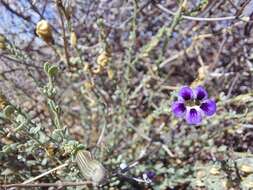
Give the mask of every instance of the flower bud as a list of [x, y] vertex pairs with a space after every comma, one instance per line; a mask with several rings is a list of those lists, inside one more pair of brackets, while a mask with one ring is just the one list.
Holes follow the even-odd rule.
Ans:
[[97, 184], [99, 184], [103, 182], [105, 180], [106, 176], [106, 171], [102, 164], [98, 161], [92, 158], [90, 152], [83, 150], [79, 150], [76, 155], [76, 161], [79, 168], [83, 176], [88, 180], [90, 180]]
[[147, 183], [151, 183], [154, 178], [156, 175], [156, 173], [152, 171], [148, 171], [144, 173], [143, 176], [143, 180]]
[[36, 34], [41, 38], [47, 43], [53, 43], [52, 30], [52, 29], [49, 23], [45, 20], [42, 20], [38, 22], [36, 26]]
[[153, 178], [154, 180], [154, 178], [156, 175], [157, 174], [153, 171], [147, 171], [146, 174], [148, 178], [152, 180]]

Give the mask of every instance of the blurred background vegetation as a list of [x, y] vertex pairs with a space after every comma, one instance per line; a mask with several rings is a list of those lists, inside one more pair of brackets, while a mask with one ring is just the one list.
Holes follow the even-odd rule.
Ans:
[[[15, 189], [15, 184], [22, 184], [24, 189], [31, 188], [30, 184], [37, 185], [34, 189], [201, 189], [253, 189], [253, 59], [251, 22], [253, 1], [225, 0], [104, 0], [0, 0], [0, 161], [0, 182], [2, 188]], [[205, 119], [201, 126], [188, 126], [184, 120], [175, 118], [171, 112], [171, 104], [178, 89], [183, 85], [194, 86], [203, 85], [217, 102], [217, 112], [215, 116]], [[94, 180], [83, 170], [82, 166], [76, 164], [76, 153], [85, 148], [88, 167], [93, 167], [91, 161], [96, 160], [105, 171], [105, 179], [94, 186]], [[145, 174], [152, 171], [156, 174], [151, 183], [145, 179]], [[91, 179], [90, 184], [76, 184]]]

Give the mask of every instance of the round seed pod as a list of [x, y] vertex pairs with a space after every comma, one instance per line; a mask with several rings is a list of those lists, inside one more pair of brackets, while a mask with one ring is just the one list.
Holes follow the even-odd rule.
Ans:
[[97, 184], [101, 184], [106, 178], [106, 171], [102, 164], [98, 161], [94, 159], [92, 159], [90, 152], [83, 150], [79, 150], [76, 154], [76, 161], [79, 168], [83, 176], [86, 180], [90, 180]]
[[42, 20], [38, 22], [36, 26], [36, 34], [41, 38], [47, 43], [53, 43], [52, 30], [52, 29], [49, 23], [45, 20]]

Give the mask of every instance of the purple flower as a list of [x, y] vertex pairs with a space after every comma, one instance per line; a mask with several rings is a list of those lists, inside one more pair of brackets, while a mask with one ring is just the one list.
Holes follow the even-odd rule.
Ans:
[[157, 174], [153, 171], [148, 171], [144, 173], [143, 172], [143, 177], [142, 175], [144, 182], [148, 183], [152, 183], [152, 181], [156, 175]]
[[179, 90], [178, 95], [178, 100], [172, 104], [172, 111], [176, 117], [184, 117], [188, 124], [192, 124], [197, 125], [201, 123], [203, 116], [211, 116], [215, 114], [216, 110], [216, 104], [214, 100], [210, 99], [208, 99], [208, 94], [204, 87], [200, 86], [196, 87], [193, 91], [190, 87], [184, 86]]
[[157, 174], [153, 171], [147, 171], [146, 174], [148, 178], [152, 180], [156, 175]]

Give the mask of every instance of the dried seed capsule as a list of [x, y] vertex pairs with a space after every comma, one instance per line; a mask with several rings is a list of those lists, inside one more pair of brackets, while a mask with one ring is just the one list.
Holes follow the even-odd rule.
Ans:
[[4, 43], [5, 42], [5, 38], [4, 35], [0, 34], [0, 43]]
[[86, 90], [90, 90], [94, 88], [95, 85], [94, 84], [92, 81], [85, 81], [84, 84], [84, 86]]
[[240, 169], [242, 172], [249, 174], [249, 173], [253, 173], [253, 167], [249, 165], [245, 165], [245, 164], [241, 166]]
[[115, 74], [113, 70], [112, 70], [110, 67], [107, 71], [108, 78], [111, 80], [114, 78], [114, 74]]
[[98, 65], [99, 66], [94, 66], [93, 70], [92, 68], [92, 73], [95, 74], [100, 74], [102, 72], [103, 68], [102, 66]]
[[1, 43], [0, 41], [0, 50], [5, 50], [6, 48], [5, 43]]
[[3, 94], [0, 93], [0, 111], [1, 111], [9, 104], [6, 98]]
[[11, 105], [7, 105], [4, 109], [3, 112], [6, 117], [11, 117], [11, 116], [15, 111], [15, 107]]
[[6, 40], [4, 36], [5, 35], [0, 34], [0, 49], [2, 50], [6, 49], [6, 45], [5, 42], [6, 44]]
[[98, 184], [102, 183], [105, 179], [106, 175], [106, 171], [102, 164], [98, 161], [92, 158], [90, 152], [83, 150], [81, 150], [77, 152], [76, 157], [76, 161], [79, 168], [81, 172], [85, 179], [93, 181], [93, 182]]
[[101, 67], [105, 67], [109, 62], [110, 58], [110, 54], [108, 52], [104, 51], [98, 56], [97, 61], [98, 65], [103, 66]]
[[90, 72], [91, 66], [90, 64], [86, 63], [85, 64], [83, 70], [85, 72]]
[[52, 29], [49, 23], [45, 20], [42, 20], [38, 22], [36, 26], [36, 34], [41, 38], [47, 43], [53, 43], [52, 30]]
[[75, 48], [77, 47], [77, 36], [75, 32], [71, 32], [70, 38], [70, 42], [72, 47]]
[[210, 169], [210, 174], [215, 175], [219, 175], [220, 173], [219, 169], [215, 167], [214, 167]]

